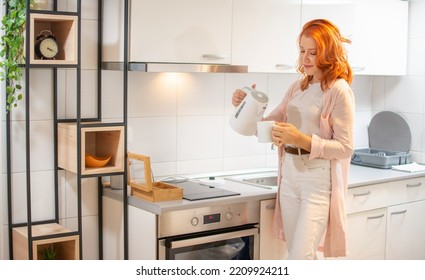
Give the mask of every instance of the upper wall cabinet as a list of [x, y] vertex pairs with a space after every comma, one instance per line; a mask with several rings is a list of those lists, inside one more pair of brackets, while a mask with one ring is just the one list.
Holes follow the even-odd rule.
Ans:
[[248, 65], [248, 72], [295, 72], [295, 66], [298, 55], [298, 49], [296, 40], [300, 30], [301, 10], [301, 0], [233, 0], [232, 51], [232, 64], [239, 65]]
[[[232, 0], [132, 0], [129, 7], [129, 62], [200, 63], [229, 64], [231, 60], [231, 35], [232, 13]], [[124, 27], [125, 17], [123, 0], [104, 0], [103, 15], [105, 19], [103, 23], [104, 34], [103, 39], [103, 62], [122, 62], [124, 55]]]
[[347, 46], [349, 60], [355, 74], [374, 75], [405, 75], [407, 64], [407, 45], [408, 23], [408, 1], [387, 0], [357, 1], [353, 0], [341, 1], [338, 2], [329, 0], [303, 0], [302, 11], [302, 25], [308, 21], [317, 18], [325, 18], [335, 23], [340, 29], [341, 33], [352, 41], [352, 44]]
[[169, 0], [139, 0], [131, 1], [130, 16], [130, 62], [163, 62], [186, 63], [206, 63], [229, 64], [231, 59], [231, 32], [232, 0], [181, 0], [177, 1]]
[[[181, 0], [177, 1], [163, 0], [139, 0], [130, 2], [130, 16], [129, 57], [130, 62], [160, 62], [183, 63], [201, 63], [230, 64], [231, 49], [232, 0]], [[104, 16], [112, 20], [105, 23], [103, 35], [104, 39], [103, 53], [104, 57], [103, 61], [122, 61], [123, 55], [123, 26], [124, 20], [123, 1], [105, 0]]]

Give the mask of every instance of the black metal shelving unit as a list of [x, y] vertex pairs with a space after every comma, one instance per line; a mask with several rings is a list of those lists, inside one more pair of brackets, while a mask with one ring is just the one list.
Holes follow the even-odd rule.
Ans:
[[[10, 113], [6, 115], [6, 140], [7, 186], [9, 246], [10, 259], [14, 259], [14, 247], [13, 232], [15, 228], [26, 227], [28, 240], [28, 259], [34, 259], [33, 242], [37, 240], [50, 239], [72, 236], [78, 236], [79, 259], [83, 259], [82, 218], [82, 178], [98, 177], [98, 202], [99, 220], [98, 224], [99, 234], [99, 259], [103, 259], [102, 200], [104, 186], [102, 180], [103, 176], [123, 175], [123, 202], [124, 236], [124, 258], [128, 259], [127, 189], [126, 175], [127, 171], [127, 123], [127, 82], [124, 82], [123, 91], [123, 122], [109, 123], [102, 123], [102, 71], [101, 67], [102, 55], [102, 0], [98, 0], [98, 64], [97, 118], [82, 118], [81, 109], [81, 9], [81, 0], [77, 0], [77, 12], [58, 11], [57, 0], [54, 1], [53, 11], [30, 10], [30, 0], [27, 0], [26, 29], [26, 38], [30, 38], [31, 23], [29, 15], [34, 14], [76, 16], [78, 20], [77, 39], [77, 64], [54, 64], [30, 63], [30, 40], [25, 40], [26, 48], [25, 55], [26, 59], [25, 66], [25, 100], [26, 104], [25, 117], [25, 128], [26, 134], [25, 138], [26, 170], [26, 189], [27, 223], [13, 223], [12, 194], [13, 190], [12, 169], [11, 135], [12, 131]], [[31, 69], [52, 69], [53, 98], [54, 172], [54, 218], [50, 220], [33, 221], [31, 205], [31, 160], [30, 156], [31, 146], [30, 128], [31, 124], [30, 113], [30, 73]], [[77, 163], [77, 204], [78, 226], [76, 231], [38, 236], [33, 236], [32, 226], [53, 223], [59, 224], [59, 196], [58, 192], [59, 182], [59, 171], [64, 169], [59, 167], [58, 158], [58, 126], [62, 123], [76, 123]], [[103, 128], [112, 126], [122, 127], [124, 131], [123, 148], [123, 171], [104, 172], [93, 174], [82, 174], [82, 129], [89, 128]], [[58, 69], [76, 69], [76, 117], [71, 119], [58, 119]], [[123, 70], [124, 81], [127, 81], [127, 62]], [[128, 28], [126, 20], [125, 27], [126, 47], [127, 49]], [[125, 6], [128, 11], [128, 1], [125, 1]], [[127, 60], [127, 51], [125, 51], [125, 60]]]
[[[13, 155], [11, 153], [11, 122], [10, 113], [8, 113], [6, 121], [7, 125], [7, 174], [8, 208], [9, 242], [10, 259], [14, 259], [14, 250], [13, 229], [20, 227], [27, 227], [28, 259], [34, 259], [33, 242], [37, 240], [52, 239], [78, 235], [79, 239], [79, 258], [82, 258], [81, 210], [81, 181], [78, 182], [78, 230], [64, 233], [59, 233], [37, 236], [33, 236], [32, 226], [54, 223], [59, 224], [58, 185], [58, 169], [57, 164], [58, 160], [57, 137], [58, 110], [57, 105], [57, 74], [58, 68], [72, 68], [77, 70], [77, 102], [79, 106], [81, 91], [81, 51], [81, 31], [78, 27], [78, 48], [78, 56], [76, 64], [63, 65], [59, 63], [55, 64], [30, 63], [30, 40], [25, 40], [25, 55], [26, 59], [24, 67], [25, 69], [25, 101], [26, 105], [25, 114], [25, 125], [26, 183], [26, 191], [27, 223], [13, 223], [12, 200], [13, 185], [11, 171]], [[55, 183], [54, 194], [54, 207], [55, 211], [53, 220], [47, 220], [33, 221], [32, 217], [31, 190], [31, 145], [30, 146], [31, 139], [30, 128], [31, 124], [30, 113], [30, 69], [52, 69], [53, 92], [54, 136], [54, 154], [55, 172], [54, 179]], [[30, 0], [26, 0], [26, 38], [30, 38], [31, 22], [30, 15], [35, 13], [49, 15], [72, 15], [77, 17], [78, 26], [81, 26], [81, 1], [77, 0], [77, 12], [59, 12], [57, 9], [57, 1], [54, 1], [53, 11], [30, 10]], [[78, 109], [77, 120], [81, 119]], [[7, 12], [9, 11], [7, 6]]]

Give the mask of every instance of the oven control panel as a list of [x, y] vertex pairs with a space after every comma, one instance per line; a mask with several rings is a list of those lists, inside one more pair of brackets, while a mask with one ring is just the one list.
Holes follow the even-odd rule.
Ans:
[[221, 213], [216, 213], [214, 214], [208, 214], [203, 216], [203, 224], [219, 223], [221, 220]]
[[167, 212], [158, 216], [158, 236], [159, 238], [191, 233], [237, 226], [248, 224], [252, 224], [259, 223], [260, 215], [260, 205], [259, 201], [252, 201], [250, 202], [236, 203], [228, 205], [215, 206]]

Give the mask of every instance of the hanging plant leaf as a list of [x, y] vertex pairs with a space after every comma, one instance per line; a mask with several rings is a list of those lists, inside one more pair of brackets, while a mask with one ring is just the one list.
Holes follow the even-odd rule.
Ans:
[[[17, 101], [22, 99], [22, 96], [20, 83], [23, 73], [22, 64], [25, 64], [24, 47], [24, 33], [26, 22], [26, 0], [5, 0], [2, 5], [7, 5], [8, 9], [2, 20], [2, 25], [1, 30], [5, 31], [1, 38], [1, 48], [0, 55], [3, 59], [2, 63], [0, 63], [1, 71], [0, 77], [2, 81], [6, 80], [6, 109], [8, 113], [12, 107], [17, 107]], [[34, 0], [30, 0], [30, 4], [32, 4]], [[1, 100], [5, 100], [3, 96]]]

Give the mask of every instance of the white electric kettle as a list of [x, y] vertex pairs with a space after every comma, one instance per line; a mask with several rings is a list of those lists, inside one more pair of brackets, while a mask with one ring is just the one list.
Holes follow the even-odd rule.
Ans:
[[257, 122], [261, 120], [267, 106], [269, 99], [267, 95], [259, 91], [249, 87], [245, 87], [241, 90], [247, 94], [241, 103], [236, 107], [235, 112], [231, 115], [229, 123], [233, 130], [243, 135], [250, 136], [255, 135], [257, 128]]

